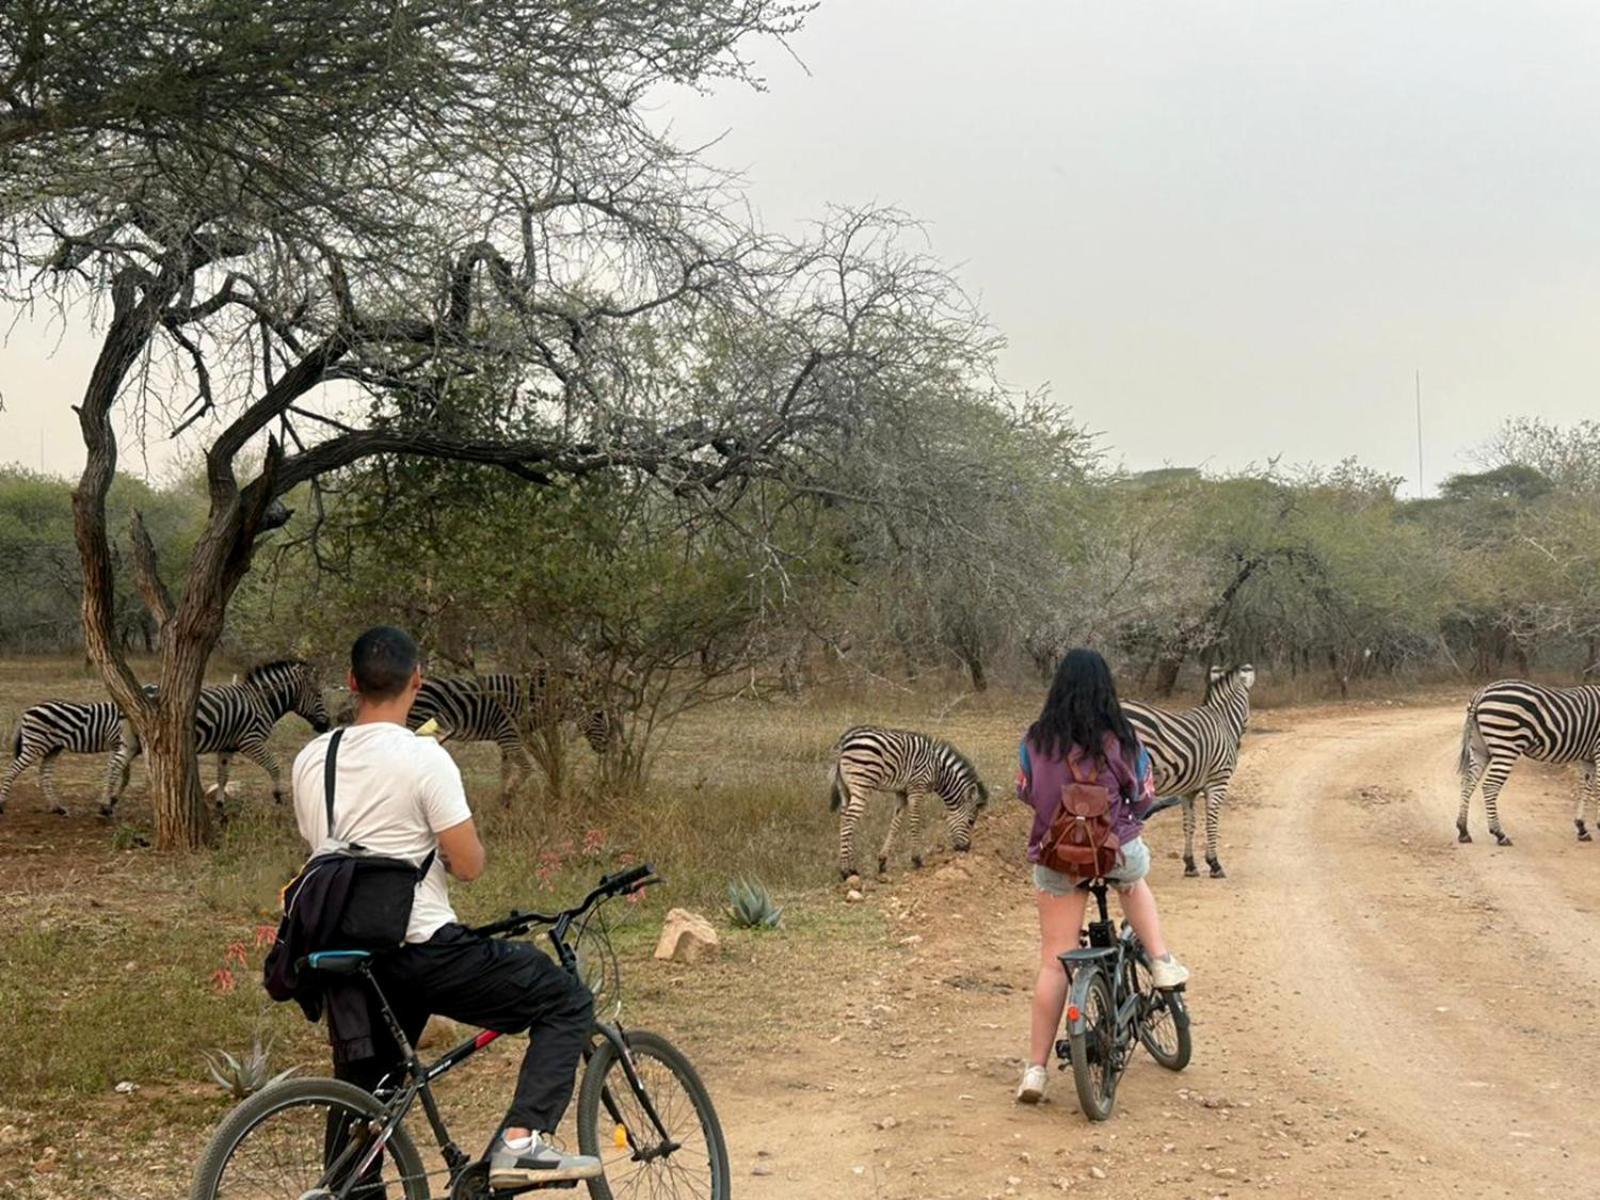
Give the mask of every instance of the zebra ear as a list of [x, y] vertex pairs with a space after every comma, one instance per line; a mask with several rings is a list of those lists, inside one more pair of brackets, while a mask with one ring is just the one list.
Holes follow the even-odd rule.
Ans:
[[1227, 672], [1225, 668], [1219, 665], [1213, 665], [1209, 671], [1209, 680], [1214, 683], [1222, 679]]

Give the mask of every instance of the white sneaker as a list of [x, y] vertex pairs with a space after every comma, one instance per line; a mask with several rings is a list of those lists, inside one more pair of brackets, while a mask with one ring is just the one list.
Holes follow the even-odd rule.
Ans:
[[1025, 1069], [1021, 1083], [1016, 1094], [1017, 1102], [1027, 1104], [1036, 1104], [1043, 1098], [1048, 1082], [1048, 1072], [1044, 1066], [1030, 1065]]
[[535, 1135], [530, 1145], [523, 1149], [513, 1149], [500, 1137], [489, 1163], [489, 1181], [491, 1188], [521, 1188], [543, 1184], [594, 1178], [602, 1174], [602, 1164], [597, 1157], [564, 1154], [551, 1145], [547, 1135]]
[[1151, 971], [1153, 984], [1156, 989], [1171, 989], [1184, 984], [1189, 978], [1190, 970], [1169, 954], [1167, 959], [1151, 959]]

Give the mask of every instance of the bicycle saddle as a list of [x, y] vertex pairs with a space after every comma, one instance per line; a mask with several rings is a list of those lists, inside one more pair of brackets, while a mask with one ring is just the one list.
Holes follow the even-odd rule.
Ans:
[[311, 969], [331, 974], [349, 975], [357, 973], [364, 964], [373, 957], [371, 952], [363, 950], [331, 950], [311, 953], [303, 960], [304, 964]]

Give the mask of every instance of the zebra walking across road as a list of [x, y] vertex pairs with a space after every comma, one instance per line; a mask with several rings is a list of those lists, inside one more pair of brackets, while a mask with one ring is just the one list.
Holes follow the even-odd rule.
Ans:
[[1237, 762], [1240, 745], [1250, 714], [1250, 691], [1257, 677], [1253, 666], [1246, 664], [1231, 669], [1211, 668], [1203, 702], [1193, 709], [1177, 712], [1135, 702], [1123, 702], [1123, 710], [1152, 759], [1156, 792], [1183, 796], [1184, 858], [1186, 876], [1198, 876], [1194, 855], [1195, 800], [1205, 797], [1206, 857], [1212, 879], [1226, 877], [1218, 856], [1219, 817]]
[[[299, 659], [285, 659], [254, 666], [239, 683], [203, 688], [198, 699], [195, 719], [196, 753], [218, 755], [216, 801], [220, 815], [226, 798], [230, 759], [240, 754], [260, 766], [271, 778], [273, 801], [283, 802], [282, 770], [268, 743], [274, 727], [282, 717], [293, 711], [306, 720], [318, 734], [332, 727], [313, 665]], [[106, 799], [101, 813], [110, 818], [121, 795], [120, 787]], [[135, 741], [130, 751], [135, 757], [142, 749]], [[125, 785], [127, 772], [123, 767], [120, 774]]]
[[1470, 843], [1468, 816], [1471, 797], [1480, 780], [1490, 831], [1500, 846], [1513, 845], [1498, 819], [1497, 798], [1516, 762], [1522, 755], [1545, 763], [1583, 763], [1584, 775], [1574, 819], [1579, 841], [1593, 840], [1585, 821], [1586, 801], [1600, 821], [1600, 801], [1595, 780], [1600, 767], [1600, 684], [1557, 689], [1519, 680], [1502, 680], [1480, 689], [1467, 704], [1459, 766], [1463, 789], [1457, 823], [1459, 842]]
[[945, 808], [945, 821], [953, 848], [964, 852], [970, 848], [971, 834], [978, 811], [988, 803], [988, 792], [970, 761], [948, 742], [913, 731], [861, 726], [846, 730], [835, 744], [830, 807], [840, 813], [840, 877], [856, 874], [855, 831], [871, 790], [896, 793], [896, 803], [886, 838], [878, 855], [878, 871], [883, 874], [903, 816], [909, 811], [912, 866], [922, 866], [920, 802], [928, 795], [938, 796]]
[[[0, 782], [0, 815], [17, 778], [32, 765], [38, 764], [42, 789], [52, 811], [65, 816], [68, 811], [56, 791], [53, 777], [55, 761], [62, 753], [85, 754], [110, 753], [104, 793], [106, 799], [126, 785], [130, 761], [137, 748], [137, 735], [114, 701], [88, 702], [47, 701], [23, 711], [13, 738], [13, 758]], [[146, 684], [145, 693], [154, 696], [156, 688]]]
[[535, 767], [518, 723], [503, 701], [487, 691], [479, 681], [465, 678], [430, 678], [424, 680], [407, 718], [407, 727], [414, 730], [432, 720], [439, 726], [439, 741], [495, 742], [501, 751], [501, 801], [509, 805], [511, 797], [530, 777]]

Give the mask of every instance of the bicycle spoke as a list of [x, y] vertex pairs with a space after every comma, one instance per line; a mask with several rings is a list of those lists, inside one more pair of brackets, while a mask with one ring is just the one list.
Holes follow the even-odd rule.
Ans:
[[712, 1152], [705, 1135], [698, 1110], [670, 1066], [643, 1052], [635, 1051], [634, 1065], [641, 1085], [670, 1139], [680, 1144], [675, 1151], [639, 1162], [633, 1157], [636, 1152], [653, 1150], [661, 1140], [642, 1100], [629, 1083], [621, 1062], [613, 1062], [605, 1083], [631, 1140], [628, 1148], [606, 1156], [606, 1178], [613, 1196], [694, 1200], [714, 1200], [715, 1175]]

